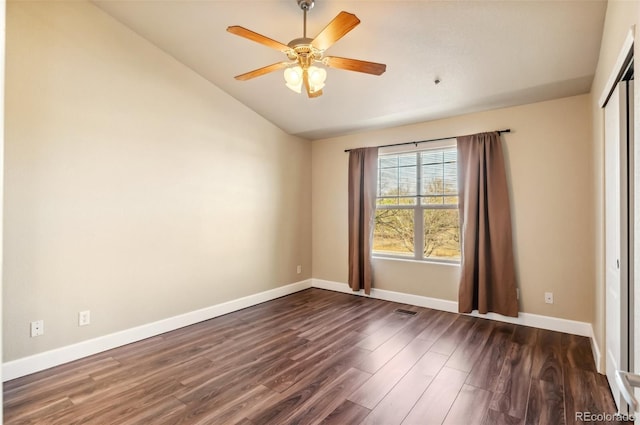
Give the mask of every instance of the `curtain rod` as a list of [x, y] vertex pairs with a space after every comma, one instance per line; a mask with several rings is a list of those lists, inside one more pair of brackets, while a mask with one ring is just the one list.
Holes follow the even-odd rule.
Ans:
[[[376, 146], [379, 148], [406, 145], [415, 144], [417, 147], [417, 144], [422, 143], [437, 141], [445, 140], [455, 138], [458, 136], [453, 136], [451, 137], [445, 137], [419, 141], [406, 142], [391, 144]], [[505, 133], [509, 133], [512, 131], [509, 129], [504, 129], [502, 130], [498, 130], [496, 131], [500, 134]], [[354, 149], [347, 149], [343, 152], [349, 152]]]

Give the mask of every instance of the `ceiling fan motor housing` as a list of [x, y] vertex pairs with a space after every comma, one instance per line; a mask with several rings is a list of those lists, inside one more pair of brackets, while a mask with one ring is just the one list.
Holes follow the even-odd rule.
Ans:
[[297, 0], [297, 2], [299, 6], [302, 10], [307, 10], [307, 11], [313, 8], [314, 6], [315, 0]]
[[313, 61], [321, 61], [323, 56], [322, 51], [319, 50], [313, 47], [311, 43], [312, 43], [313, 39], [307, 38], [297, 38], [288, 43], [288, 45], [292, 49], [286, 54], [290, 60], [309, 61], [310, 64]]

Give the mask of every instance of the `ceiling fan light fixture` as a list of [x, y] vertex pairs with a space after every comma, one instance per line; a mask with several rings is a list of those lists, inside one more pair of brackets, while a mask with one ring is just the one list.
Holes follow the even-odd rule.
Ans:
[[299, 65], [294, 67], [286, 68], [284, 72], [284, 77], [287, 87], [293, 91], [297, 93], [301, 93], [301, 90], [303, 82], [303, 70]]
[[311, 87], [311, 91], [314, 92], [322, 89], [325, 85], [327, 74], [326, 69], [320, 68], [313, 66], [308, 67], [308, 73], [309, 83]]
[[353, 14], [342, 11], [314, 38], [307, 38], [306, 23], [307, 12], [314, 6], [314, 0], [297, 0], [298, 5], [303, 11], [303, 37], [295, 39], [285, 44], [240, 26], [235, 25], [227, 28], [229, 32], [279, 51], [287, 56], [289, 62], [279, 62], [236, 76], [237, 80], [245, 81], [284, 68], [284, 77], [287, 87], [297, 93], [301, 93], [303, 85], [309, 98], [314, 98], [322, 95], [327, 75], [327, 70], [311, 65], [319, 63], [327, 67], [359, 72], [375, 75], [381, 75], [387, 69], [385, 64], [371, 62], [348, 58], [325, 56], [324, 52], [360, 23], [359, 19]]
[[[285, 69], [284, 76], [285, 81], [288, 88], [297, 93], [301, 93], [304, 80], [304, 70], [299, 65]], [[320, 91], [325, 85], [327, 74], [325, 69], [313, 66], [309, 66], [307, 69], [307, 75], [309, 86], [309, 92], [314, 93]]]

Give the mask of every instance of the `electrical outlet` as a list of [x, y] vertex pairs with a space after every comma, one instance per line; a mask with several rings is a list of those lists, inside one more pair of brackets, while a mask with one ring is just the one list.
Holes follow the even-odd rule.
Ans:
[[78, 325], [81, 326], [85, 326], [90, 324], [90, 312], [91, 311], [87, 310], [86, 311], [82, 311], [78, 313]]
[[549, 304], [553, 304], [554, 302], [553, 297], [553, 293], [551, 292], [545, 292], [545, 303]]
[[42, 320], [39, 320], [31, 322], [31, 337], [35, 337], [40, 336], [44, 334], [44, 321]]
[[302, 267], [303, 266], [299, 265], [297, 267], [297, 274], [300, 274], [302, 271]]

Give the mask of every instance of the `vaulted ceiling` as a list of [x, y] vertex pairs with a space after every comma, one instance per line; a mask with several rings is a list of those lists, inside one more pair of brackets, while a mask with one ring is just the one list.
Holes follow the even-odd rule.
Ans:
[[308, 36], [315, 37], [341, 10], [356, 14], [362, 23], [326, 51], [328, 55], [353, 58], [387, 64], [387, 72], [378, 76], [329, 68], [323, 96], [312, 99], [287, 89], [282, 70], [247, 81], [236, 81], [233, 76], [286, 59], [285, 54], [226, 32], [228, 25], [239, 25], [286, 44], [302, 35], [303, 14], [295, 0], [148, 0], [142, 1], [94, 0], [95, 5], [288, 133], [311, 139], [324, 138], [363, 130], [425, 121], [472, 112], [565, 97], [589, 92], [597, 63], [606, 8], [606, 1], [515, 1], [481, 1], [318, 0], [308, 15]]

